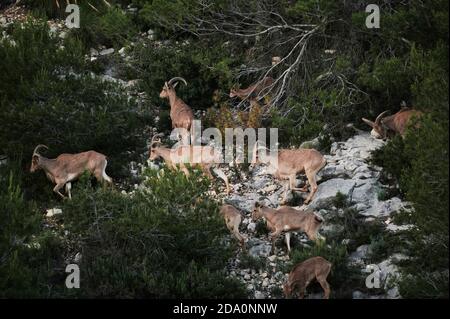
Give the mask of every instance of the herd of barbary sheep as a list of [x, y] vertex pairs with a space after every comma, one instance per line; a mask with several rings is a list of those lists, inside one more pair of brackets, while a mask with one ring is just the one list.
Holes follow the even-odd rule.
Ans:
[[[101, 183], [113, 185], [113, 181], [106, 173], [107, 160], [106, 156], [93, 150], [76, 154], [62, 154], [54, 159], [48, 159], [39, 153], [40, 148], [49, 148], [41, 143], [33, 152], [30, 173], [42, 169], [50, 181], [55, 184], [53, 191], [63, 198], [67, 198], [60, 191], [64, 186], [69, 200], [71, 196], [71, 182], [79, 178], [85, 171], [89, 171]], [[315, 149], [280, 149], [278, 155], [277, 167], [268, 165], [268, 172], [278, 179], [289, 180], [282, 203], [286, 204], [288, 190], [308, 192], [308, 183], [311, 189], [304, 203], [309, 204], [317, 190], [316, 175], [326, 164], [324, 156]], [[211, 170], [226, 183], [226, 193], [231, 192], [227, 176], [217, 166], [220, 153], [210, 146], [182, 145], [175, 149], [162, 146], [159, 133], [152, 137], [149, 153], [149, 160], [163, 159], [168, 167], [175, 169], [179, 167], [188, 177], [189, 171], [184, 164], [189, 163], [200, 168], [208, 177], [213, 178]], [[273, 209], [256, 203], [252, 215], [253, 220], [264, 218], [271, 232], [269, 236], [272, 241], [272, 249], [277, 238], [284, 232], [288, 251], [290, 252], [290, 232], [304, 231], [310, 240], [317, 240], [319, 228], [323, 222], [322, 218], [312, 210], [298, 210], [288, 206]], [[303, 298], [308, 284], [315, 278], [324, 290], [324, 299], [330, 296], [330, 288], [326, 279], [331, 269], [332, 264], [320, 256], [310, 258], [296, 265], [290, 273], [284, 287], [285, 297], [290, 297], [294, 291], [298, 291], [298, 297]], [[404, 135], [408, 122], [414, 116], [420, 116], [422, 112], [403, 106], [395, 115], [385, 116], [387, 111], [381, 113], [374, 122], [364, 118], [362, 120], [372, 128], [371, 135], [375, 138], [385, 139], [393, 134]], [[173, 128], [180, 128], [190, 131], [194, 118], [193, 110], [181, 99], [177, 96], [175, 89], [179, 82], [187, 83], [184, 78], [175, 77], [165, 83], [160, 94], [161, 98], [168, 99], [170, 106], [170, 116]], [[249, 99], [252, 106], [260, 98], [260, 94], [274, 85], [274, 79], [270, 77], [264, 78], [245, 89], [231, 89], [230, 98], [237, 97], [243, 100]], [[241, 220], [241, 213], [232, 205], [222, 205], [220, 212], [225, 220], [226, 226], [244, 249], [246, 238], [238, 231]], [[306, 174], [307, 182], [303, 188], [296, 188], [296, 176], [301, 173]], [[258, 157], [260, 147], [256, 143], [250, 168], [261, 163]], [[182, 156], [172, 156], [174, 152], [182, 154]]]

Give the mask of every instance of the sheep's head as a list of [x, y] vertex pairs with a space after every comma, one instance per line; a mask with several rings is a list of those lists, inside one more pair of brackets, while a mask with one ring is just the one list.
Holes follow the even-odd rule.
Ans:
[[283, 286], [283, 291], [286, 298], [289, 298], [290, 297], [292, 293], [292, 289], [290, 284], [288, 283], [290, 282], [286, 282]]
[[237, 92], [236, 89], [232, 88], [230, 91], [230, 95], [229, 93], [230, 98], [233, 98], [237, 96]]
[[180, 81], [187, 85], [187, 83], [185, 79], [181, 77], [174, 77], [165, 83], [160, 94], [160, 98], [168, 98], [171, 94], [175, 93], [175, 89], [179, 82]]
[[39, 149], [43, 147], [44, 148], [48, 149], [48, 147], [44, 145], [40, 144], [34, 149], [30, 168], [30, 172], [33, 173], [41, 168], [40, 164], [41, 156], [38, 151], [39, 151]]
[[382, 122], [383, 116], [389, 111], [385, 111], [378, 115], [378, 116], [374, 122], [364, 118], [362, 118], [363, 121], [371, 127], [372, 127], [371, 134], [374, 138], [381, 139], [387, 138], [386, 137], [386, 130]]
[[153, 161], [159, 158], [160, 156], [158, 152], [157, 151], [158, 146], [162, 145], [161, 144], [161, 141], [160, 136], [162, 136], [162, 134], [157, 134], [153, 136], [151, 141], [149, 153], [149, 158], [152, 162]]
[[252, 212], [252, 220], [255, 221], [256, 221], [263, 216], [262, 213], [261, 209], [263, 206], [259, 202], [255, 202], [255, 204], [254, 208]]

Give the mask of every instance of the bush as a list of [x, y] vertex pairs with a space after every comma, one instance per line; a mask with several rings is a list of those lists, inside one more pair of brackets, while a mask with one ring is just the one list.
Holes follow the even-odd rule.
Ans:
[[[42, 76], [47, 74], [56, 80], [58, 74], [71, 71], [76, 72], [80, 71], [84, 65], [82, 54], [82, 46], [80, 42], [71, 38], [67, 38], [61, 44], [59, 39], [51, 36], [48, 25], [44, 22], [31, 20], [21, 25], [17, 24], [13, 25], [9, 36], [0, 40], [0, 58], [2, 62], [0, 65], [0, 94], [2, 103], [11, 102], [20, 99], [25, 99], [28, 103], [32, 98], [39, 99], [39, 95], [35, 96], [29, 91], [42, 80]], [[64, 50], [60, 46], [60, 44], [64, 46]]]
[[0, 217], [2, 221], [0, 225], [0, 278], [0, 298], [30, 298], [57, 296], [59, 292], [55, 287], [58, 280], [64, 281], [58, 269], [61, 264], [61, 254], [63, 250], [62, 246], [56, 235], [48, 230], [41, 230], [42, 216], [33, 202], [25, 201], [21, 189], [19, 171], [18, 167], [0, 167]]
[[118, 7], [113, 6], [104, 8], [100, 13], [93, 10], [86, 5], [85, 5], [80, 8], [80, 29], [73, 29], [73, 33], [82, 40], [83, 44], [87, 48], [103, 45], [108, 47], [112, 46], [118, 48], [122, 46], [134, 36], [136, 35], [138, 30], [131, 17]]
[[181, 173], [171, 171], [157, 172], [149, 170], [145, 173], [146, 181], [146, 188], [135, 192], [132, 197], [102, 189], [93, 190], [87, 185], [79, 184], [74, 192], [78, 195], [65, 204], [63, 209], [66, 228], [77, 238], [81, 238], [79, 250], [83, 252], [83, 260], [80, 266], [85, 275], [78, 296], [89, 297], [112, 297], [127, 298], [131, 297], [174, 298], [229, 298], [245, 296], [245, 290], [235, 281], [226, 277], [224, 269], [231, 252], [230, 247], [225, 247], [221, 242], [227, 231], [219, 215], [217, 204], [205, 194], [210, 184], [197, 173], [188, 179]]

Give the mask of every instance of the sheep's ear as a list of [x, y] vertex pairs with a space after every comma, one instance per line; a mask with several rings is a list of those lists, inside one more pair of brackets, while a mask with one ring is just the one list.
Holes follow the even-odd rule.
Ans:
[[258, 201], [256, 201], [255, 204], [255, 208], [257, 208], [261, 207], [261, 203]]

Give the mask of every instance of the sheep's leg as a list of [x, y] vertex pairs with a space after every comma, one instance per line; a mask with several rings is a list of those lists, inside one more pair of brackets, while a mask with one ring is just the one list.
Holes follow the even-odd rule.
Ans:
[[272, 243], [272, 252], [275, 253], [275, 242], [278, 237], [281, 233], [281, 230], [275, 230], [274, 232], [270, 233], [269, 234], [269, 238], [271, 239]]
[[190, 174], [188, 169], [187, 168], [184, 164], [180, 164], [180, 168], [183, 172], [187, 178], [189, 178]]
[[206, 176], [212, 180], [214, 179], [214, 176], [212, 174], [210, 170], [210, 166], [209, 165], [203, 164], [202, 166], [201, 164], [201, 169]]
[[104, 186], [106, 181], [110, 186], [113, 186], [113, 183], [112, 178], [107, 175], [106, 172], [107, 161], [105, 159], [105, 161], [101, 168], [97, 169], [94, 171], [94, 175], [98, 182], [102, 184]]
[[281, 200], [280, 205], [284, 205], [288, 203], [287, 202], [288, 193], [290, 190], [290, 183], [287, 183], [285, 186], [285, 190], [283, 195], [283, 199]]
[[306, 192], [308, 191], [308, 187], [309, 183], [310, 182], [306, 181], [304, 186], [301, 188], [300, 189], [301, 192]]
[[323, 289], [324, 291], [324, 299], [329, 299], [330, 291], [330, 287], [326, 279], [321, 277], [317, 277], [317, 280]]
[[57, 183], [55, 187], [53, 189], [54, 192], [61, 196], [61, 198], [65, 199], [67, 197], [63, 195], [60, 191], [60, 190], [63, 186], [64, 188], [65, 182], [61, 182], [63, 183]]
[[316, 172], [314, 171], [309, 171], [309, 170], [305, 172], [310, 185], [311, 185], [311, 189], [310, 193], [304, 203], [307, 204], [310, 202], [317, 191], [318, 187], [316, 181]]
[[240, 234], [239, 230], [239, 226], [241, 222], [241, 218], [235, 218], [232, 227], [232, 231], [237, 239], [239, 240], [241, 246], [243, 247], [245, 242], [245, 237], [241, 234]]
[[71, 182], [67, 182], [65, 185], [65, 189], [67, 194], [68, 194], [69, 199], [72, 199], [71, 192]]
[[291, 234], [290, 232], [286, 232], [285, 235], [286, 244], [288, 249], [288, 253], [290, 253], [291, 249], [290, 244], [290, 240]]
[[[304, 191], [304, 187], [302, 188], [300, 188], [296, 187], [296, 175], [294, 174], [289, 176], [289, 185], [291, 190], [294, 191]], [[307, 189], [307, 186], [306, 187]]]
[[305, 286], [301, 286], [299, 290], [299, 294], [298, 297], [299, 295], [298, 299], [304, 299], [306, 291], [306, 287]]

